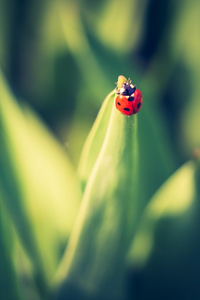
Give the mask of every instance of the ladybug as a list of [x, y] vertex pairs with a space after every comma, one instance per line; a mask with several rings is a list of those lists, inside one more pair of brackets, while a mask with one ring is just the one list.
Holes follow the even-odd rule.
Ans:
[[121, 75], [118, 77], [118, 81], [116, 91], [116, 97], [115, 101], [116, 107], [120, 112], [128, 116], [138, 113], [141, 108], [143, 103], [142, 93], [138, 88], [137, 90], [136, 86], [131, 83], [130, 79], [127, 80], [124, 76]]

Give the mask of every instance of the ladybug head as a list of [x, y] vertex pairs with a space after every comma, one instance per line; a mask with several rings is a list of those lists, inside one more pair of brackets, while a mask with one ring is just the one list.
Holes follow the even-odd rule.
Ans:
[[135, 92], [136, 88], [137, 87], [129, 82], [125, 82], [124, 84], [123, 82], [122, 88], [121, 86], [120, 93], [121, 95], [130, 96]]
[[119, 83], [117, 84], [116, 93], [117, 94], [125, 96], [130, 96], [135, 92], [136, 88], [136, 86], [132, 84], [130, 79], [129, 79], [125, 81], [120, 84]]

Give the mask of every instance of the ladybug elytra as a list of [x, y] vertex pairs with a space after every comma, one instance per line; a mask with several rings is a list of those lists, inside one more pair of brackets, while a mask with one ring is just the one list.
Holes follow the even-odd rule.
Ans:
[[116, 107], [120, 112], [128, 116], [138, 113], [141, 108], [143, 103], [142, 93], [138, 88], [137, 90], [136, 86], [131, 83], [130, 78], [128, 81], [125, 77], [121, 75], [118, 77], [118, 81], [116, 91], [116, 97], [115, 101]]

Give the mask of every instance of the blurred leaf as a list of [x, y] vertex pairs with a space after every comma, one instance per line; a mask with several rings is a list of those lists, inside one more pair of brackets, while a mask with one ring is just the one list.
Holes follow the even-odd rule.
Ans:
[[[198, 129], [200, 125], [199, 120], [200, 103], [199, 99], [200, 91], [199, 85], [200, 71], [200, 62], [199, 57], [200, 45], [199, 41], [200, 27], [200, 23], [199, 14], [200, 4], [198, 0], [193, 0], [189, 2], [185, 0], [183, 1], [165, 1], [163, 6], [160, 1], [162, 9], [167, 4], [167, 12], [163, 11], [163, 16], [168, 16], [168, 20], [164, 25], [164, 31], [152, 58], [149, 64], [143, 80], [143, 86], [153, 94], [152, 100], [158, 103], [164, 111], [163, 116], [166, 121], [165, 128], [170, 130], [171, 140], [174, 139], [175, 149], [178, 153], [177, 160], [181, 160], [181, 153], [183, 155], [184, 161], [190, 154], [193, 148], [199, 145], [200, 133]], [[157, 36], [154, 29], [155, 25], [154, 16], [152, 13], [151, 20], [146, 19], [152, 27], [152, 31], [147, 31], [149, 44], [146, 43], [144, 47], [147, 57], [151, 51], [148, 46], [153, 45], [152, 37]], [[159, 6], [154, 4], [158, 1], [151, 1], [149, 5], [153, 5], [156, 10]], [[185, 32], [190, 32], [189, 36]]]
[[70, 293], [74, 285], [74, 291], [81, 288], [87, 296], [99, 296], [101, 299], [107, 296], [110, 300], [113, 296], [120, 298], [123, 294], [124, 259], [130, 242], [132, 238], [137, 218], [137, 127], [137, 116], [135, 115], [128, 117], [120, 113], [115, 107], [114, 103], [110, 120], [105, 138], [99, 155], [89, 178], [85, 191], [81, 208], [63, 260], [57, 275], [57, 284], [64, 281], [59, 292], [60, 298], [66, 288], [66, 293]]
[[120, 0], [108, 0], [110, 1], [105, 1], [104, 5], [100, 11], [95, 16], [92, 20], [95, 25], [91, 26], [91, 29], [95, 29], [95, 33], [100, 39], [103, 44], [110, 48], [114, 50], [122, 53], [126, 53], [132, 49], [137, 43], [140, 37], [144, 16], [145, 16], [144, 11], [146, 7], [146, 2], [127, 0], [123, 1], [123, 5]]
[[160, 186], [173, 172], [178, 165], [177, 160], [175, 160], [175, 155], [171, 143], [170, 137], [168, 133], [163, 119], [158, 110], [154, 104], [150, 94], [148, 94], [148, 90], [144, 90], [143, 95], [144, 104], [138, 119], [138, 136], [140, 151], [139, 161], [140, 166], [139, 173], [139, 196], [141, 209], [143, 208], [152, 196]]
[[41, 296], [40, 298], [40, 293], [34, 277], [34, 271], [35, 273], [34, 267], [30, 259], [27, 255], [27, 253], [20, 241], [18, 235], [14, 229], [13, 227], [14, 243], [14, 258], [16, 271], [20, 287], [21, 294], [23, 299], [36, 300], [42, 300]]
[[[200, 58], [199, 60], [200, 44], [199, 38], [200, 32], [200, 22], [199, 15], [200, 5], [199, 1], [194, 0], [189, 3], [185, 0], [180, 10], [179, 14], [179, 18], [176, 20], [175, 29], [172, 36], [172, 41], [171, 45], [174, 55], [180, 56], [181, 53], [182, 63], [185, 65], [189, 72], [190, 78], [190, 82], [183, 83], [191, 89], [187, 89], [187, 98], [181, 117], [181, 125], [182, 133], [181, 131], [180, 141], [182, 149], [187, 155], [191, 153], [192, 149], [198, 145], [200, 140], [200, 120], [199, 116], [200, 110], [200, 88], [199, 84], [200, 72]], [[186, 31], [191, 33], [186, 37], [185, 33]], [[187, 42], [187, 47], [184, 46]]]
[[2, 204], [2, 194], [1, 192], [2, 190], [0, 185], [0, 283], [1, 299], [4, 300], [11, 300], [15, 299], [18, 300], [22, 299], [19, 290], [19, 283], [17, 279], [17, 276], [14, 263], [13, 254], [13, 245], [14, 247], [13, 238], [13, 233], [11, 229], [11, 226], [10, 221]]
[[112, 91], [106, 98], [103, 103], [101, 108], [86, 141], [82, 152], [78, 169], [78, 174], [81, 181], [82, 189], [84, 190], [86, 184], [93, 167], [95, 163], [101, 148], [103, 141], [105, 137], [111, 113], [115, 91]]
[[136, 235], [130, 255], [135, 263], [138, 264], [144, 263], [150, 254], [153, 246], [153, 238], [152, 234], [155, 229], [155, 227], [161, 218], [172, 215], [177, 215], [183, 213], [192, 204], [194, 196], [194, 165], [191, 163], [187, 163], [168, 179], [152, 198], [146, 208], [143, 215], [141, 222], [140, 229]]
[[141, 299], [149, 299], [149, 294], [154, 299], [198, 299], [200, 295], [199, 290], [200, 266], [200, 261], [199, 257], [200, 245], [199, 233], [200, 227], [200, 205], [199, 207], [200, 193], [199, 185], [200, 179], [199, 172], [194, 162], [189, 162], [183, 166], [169, 178], [166, 182], [156, 193], [152, 198], [143, 215], [140, 225], [133, 242], [129, 255], [129, 262], [131, 265], [131, 288], [134, 294]]
[[0, 46], [0, 64], [5, 68], [7, 67], [8, 61], [8, 45], [10, 37], [9, 32], [10, 34], [9, 18], [7, 18], [7, 16], [9, 13], [9, 6], [8, 1], [6, 4], [6, 1], [0, 1]]
[[35, 272], [44, 273], [47, 281], [51, 278], [57, 265], [70, 232], [79, 206], [80, 195], [74, 172], [65, 152], [31, 111], [27, 109], [23, 112], [14, 100], [12, 95], [8, 89], [2, 75], [0, 81], [0, 138], [1, 142], [0, 165], [0, 180], [4, 189], [4, 201], [11, 215], [20, 237], [31, 258], [35, 268]]
[[35, 300], [40, 300], [39, 294], [34, 280], [33, 272], [33, 268], [34, 268], [26, 254], [13, 227], [12, 221], [3, 204], [2, 199], [5, 198], [3, 194], [3, 189], [0, 183], [0, 280], [1, 300], [14, 300], [12, 299], [20, 300], [24, 299]]
[[[66, 41], [68, 48], [73, 55], [77, 63], [81, 75], [85, 84], [90, 88], [90, 92], [98, 97], [99, 101], [102, 101], [104, 91], [110, 90], [110, 85], [99, 63], [90, 46], [80, 15], [79, 7], [74, 1], [73, 3], [68, 1], [62, 2], [62, 0], [59, 4], [59, 8], [62, 25], [63, 30]], [[98, 86], [96, 83], [96, 78], [98, 78]], [[104, 89], [101, 88], [104, 87]]]

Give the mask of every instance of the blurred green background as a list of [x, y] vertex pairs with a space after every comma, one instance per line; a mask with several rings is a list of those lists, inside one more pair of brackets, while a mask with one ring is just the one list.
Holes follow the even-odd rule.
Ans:
[[[8, 84], [21, 107], [28, 106], [35, 111], [60, 143], [61, 149], [67, 152], [74, 168], [77, 168], [83, 145], [106, 95], [115, 88], [118, 76], [123, 75], [131, 79], [143, 93], [143, 107], [138, 116], [138, 126], [140, 183], [139, 196], [141, 213], [146, 204], [163, 182], [179, 167], [191, 158], [194, 148], [200, 146], [200, 35], [200, 2], [196, 0], [162, 0], [109, 0], [105, 1], [79, 0], [74, 1], [66, 0], [0, 0], [0, 67]], [[66, 245], [66, 241], [73, 224], [72, 220], [59, 223], [59, 239], [56, 231], [48, 236], [53, 246], [55, 240], [60, 242], [59, 249], [55, 249], [56, 257], [52, 263], [51, 254], [46, 255], [49, 242], [48, 237], [44, 240], [46, 226], [38, 241], [36, 232], [35, 237], [44, 258], [48, 260], [43, 264], [46, 274], [55, 269]], [[1, 214], [2, 231], [0, 242], [6, 238], [6, 242], [0, 245], [7, 276], [11, 278], [12, 271], [7, 254], [12, 238], [7, 238], [7, 232], [12, 232], [15, 241], [15, 235], [7, 222], [8, 216], [2, 205]], [[8, 115], [8, 123], [13, 121], [11, 133], [20, 132], [21, 118], [17, 108], [13, 108]], [[49, 137], [49, 144], [52, 148], [47, 159], [47, 166], [51, 158], [56, 162], [51, 174], [66, 164], [63, 158], [57, 161], [56, 154], [58, 150]], [[61, 220], [60, 208], [70, 208], [71, 219], [75, 218], [79, 201], [77, 200], [70, 206], [60, 200], [55, 219]], [[34, 143], [42, 145], [38, 152], [47, 151], [43, 147], [42, 127], [34, 121], [28, 112], [28, 117], [38, 131], [33, 137]], [[32, 256], [39, 266], [41, 262], [36, 249], [32, 245], [33, 241], [29, 236], [27, 227], [25, 239]], [[19, 210], [17, 225], [20, 229], [26, 227], [26, 213]], [[31, 152], [32, 138], [27, 131], [23, 137], [30, 146], [20, 154], [20, 144], [17, 155], [25, 156], [27, 149]], [[68, 179], [74, 176], [74, 170], [68, 173], [63, 170], [63, 177]], [[36, 225], [33, 231], [40, 232], [40, 227], [37, 223], [37, 212], [34, 213]], [[2, 167], [6, 150], [0, 145]], [[2, 183], [6, 182], [8, 175], [0, 172]], [[5, 300], [17, 298], [14, 290]], [[17, 185], [13, 189], [13, 194], [18, 195], [18, 183], [12, 181]], [[6, 192], [2, 189], [0, 198], [6, 196]], [[0, 93], [6, 93], [2, 83]], [[29, 168], [29, 158], [23, 162]], [[36, 279], [41, 282], [39, 269]], [[28, 281], [27, 294], [31, 298]], [[44, 289], [45, 283], [40, 282], [41, 290]], [[32, 299], [40, 299], [38, 295], [32, 295]], [[55, 207], [51, 207], [49, 217], [54, 211]], [[60, 188], [58, 183], [58, 190], [66, 184], [64, 180]], [[12, 193], [8, 185], [6, 190]], [[50, 195], [45, 195], [47, 202]], [[51, 190], [52, 194], [59, 192]], [[64, 199], [64, 194], [59, 198]], [[9, 166], [11, 173], [13, 168]]]

